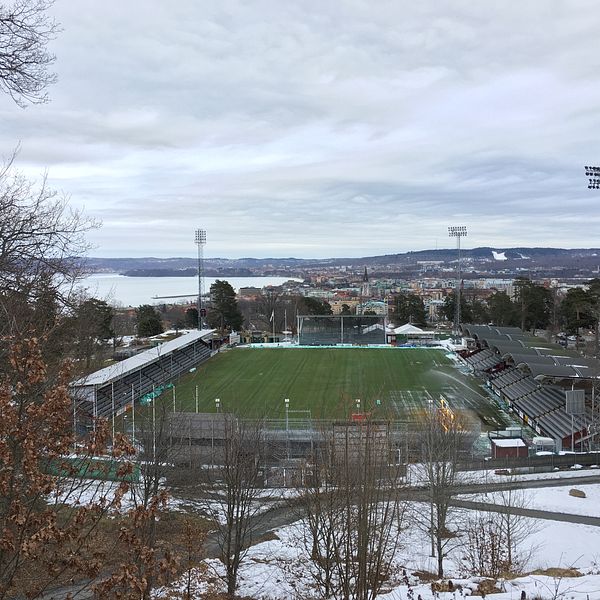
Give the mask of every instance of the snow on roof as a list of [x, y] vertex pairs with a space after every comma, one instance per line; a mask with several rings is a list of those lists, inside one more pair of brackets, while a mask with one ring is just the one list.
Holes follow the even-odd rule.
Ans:
[[526, 444], [523, 439], [519, 438], [507, 438], [509, 439], [492, 438], [492, 442], [495, 446], [500, 447], [526, 447]]
[[423, 330], [409, 323], [401, 326], [394, 329], [394, 334], [411, 334], [424, 333]]
[[212, 334], [215, 329], [204, 329], [202, 330], [195, 330], [140, 353], [129, 358], [99, 370], [75, 381], [70, 385], [75, 386], [81, 386], [104, 385], [129, 373], [137, 370], [175, 351], [183, 348], [199, 340]]

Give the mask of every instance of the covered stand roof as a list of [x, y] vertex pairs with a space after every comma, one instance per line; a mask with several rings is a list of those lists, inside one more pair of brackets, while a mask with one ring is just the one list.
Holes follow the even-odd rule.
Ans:
[[119, 379], [130, 373], [134, 372], [166, 356], [175, 351], [186, 347], [201, 339], [210, 337], [215, 330], [213, 329], [204, 329], [192, 331], [179, 337], [161, 344], [124, 360], [94, 372], [87, 376], [74, 381], [71, 385], [75, 387], [86, 386], [102, 386]]

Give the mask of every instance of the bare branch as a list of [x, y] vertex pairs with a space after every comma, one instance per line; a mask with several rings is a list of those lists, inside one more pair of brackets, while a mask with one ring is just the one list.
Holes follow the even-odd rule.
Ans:
[[48, 102], [46, 88], [56, 81], [56, 75], [47, 70], [55, 62], [55, 56], [46, 50], [48, 43], [54, 39], [59, 30], [57, 23], [46, 13], [53, 4], [52, 0], [17, 0], [11, 5], [0, 5], [0, 89], [9, 94], [20, 108], [30, 103], [34, 104]]

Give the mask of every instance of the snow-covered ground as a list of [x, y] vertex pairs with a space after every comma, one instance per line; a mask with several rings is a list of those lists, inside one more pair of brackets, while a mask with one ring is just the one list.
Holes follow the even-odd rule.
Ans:
[[[501, 592], [486, 596], [494, 600], [518, 600], [525, 589], [528, 600], [537, 597], [545, 599], [600, 600], [600, 528], [531, 519], [531, 526], [536, 530], [527, 541], [527, 547], [536, 548], [528, 566], [529, 571], [554, 567], [579, 569], [583, 576], [574, 578], [557, 578], [540, 575], [532, 575], [500, 583]], [[259, 544], [251, 548], [241, 569], [239, 591], [241, 595], [263, 600], [279, 600], [308, 597], [312, 587], [311, 566], [304, 540], [304, 530], [299, 522], [275, 531], [276, 538]], [[416, 600], [420, 594], [422, 600], [455, 600], [473, 594], [477, 588], [479, 578], [469, 577], [461, 563], [461, 551], [459, 543], [445, 562], [445, 581], [452, 579], [455, 588], [453, 592], [432, 593], [430, 584], [420, 583], [412, 573], [416, 571], [435, 571], [435, 560], [429, 556], [429, 539], [424, 532], [413, 526], [403, 532], [401, 549], [397, 552], [391, 572], [392, 578], [379, 597], [385, 600]], [[217, 578], [223, 574], [223, 565], [216, 559], [205, 563], [202, 571], [194, 571], [196, 594], [207, 590], [206, 575], [210, 576], [217, 589], [223, 589]], [[169, 590], [183, 589], [184, 578], [168, 588], [156, 591], [155, 598], [166, 598]], [[403, 568], [407, 571], [410, 589], [402, 579]]]
[[[589, 484], [579, 485], [573, 486], [586, 493], [586, 498], [581, 498], [568, 495], [571, 487], [567, 486], [544, 488], [537, 490], [536, 494], [531, 494], [531, 507], [543, 510], [553, 511], [574, 514], [600, 517], [600, 484]], [[600, 546], [598, 550], [600, 554]]]
[[[576, 567], [585, 575], [581, 577], [559, 579], [536, 574], [503, 583], [504, 591], [486, 596], [494, 600], [519, 600], [522, 590], [526, 591], [528, 600], [537, 596], [544, 599], [600, 600], [600, 569], [600, 528], [596, 527], [545, 520], [529, 519], [532, 531], [526, 546], [534, 549], [528, 571], [553, 567]], [[243, 595], [262, 600], [280, 600], [307, 596], [313, 584], [309, 556], [304, 544], [304, 530], [299, 522], [274, 531], [274, 538], [251, 547], [241, 570], [239, 591]], [[460, 543], [445, 562], [446, 580], [451, 577], [456, 590], [433, 595], [429, 584], [422, 584], [411, 574], [415, 571], [435, 572], [435, 560], [429, 556], [429, 540], [426, 534], [413, 525], [402, 533], [402, 548], [397, 552], [392, 570], [393, 576], [380, 597], [385, 600], [416, 600], [420, 594], [422, 600], [455, 600], [475, 592], [478, 578], [469, 577], [462, 566]], [[468, 473], [464, 478], [470, 481], [505, 481], [529, 479], [561, 479], [565, 477], [576, 477], [582, 481], [576, 487], [586, 492], [586, 499], [569, 496], [570, 485], [519, 491], [529, 508], [586, 515], [600, 516], [600, 484], [585, 484], [585, 476], [598, 474], [597, 470], [574, 470], [509, 477], [479, 472]], [[69, 502], [84, 504], [96, 500], [101, 496], [112, 497], [117, 484], [90, 480]], [[218, 576], [223, 573], [223, 565], [217, 560], [205, 561], [202, 569], [193, 573], [197, 595], [208, 588], [204, 581], [209, 577], [217, 589], [223, 589]], [[215, 502], [210, 506], [198, 500], [187, 500], [176, 496], [169, 499], [169, 507], [173, 510], [190, 510], [218, 515], [219, 503]], [[265, 497], [257, 502], [256, 509], [261, 511], [296, 494], [296, 490], [264, 491]], [[500, 501], [500, 492], [486, 494], [466, 495], [463, 498], [490, 502]], [[121, 511], [134, 505], [134, 490], [124, 496]], [[412, 585], [410, 589], [403, 581], [401, 574], [405, 567]], [[184, 586], [185, 577], [169, 587], [171, 591]], [[156, 598], [167, 598], [168, 589], [155, 593]], [[424, 507], [415, 503], [413, 509], [422, 512]], [[556, 585], [565, 595], [556, 594]], [[457, 584], [463, 587], [461, 592], [456, 589]], [[417, 467], [413, 477], [419, 476]]]
[[[582, 468], [579, 464], [574, 468], [563, 470], [557, 470], [546, 472], [513, 474], [509, 475], [496, 474], [495, 470], [461, 471], [457, 477], [457, 482], [466, 484], [475, 483], [485, 484], [486, 483], [503, 483], [513, 481], [550, 480], [556, 479], [557, 480], [568, 478], [582, 478], [596, 476], [600, 476], [600, 468], [595, 465], [589, 468]], [[407, 472], [407, 481], [412, 485], [425, 485], [427, 480], [424, 465], [419, 463], [409, 465]]]
[[[572, 486], [547, 487], [535, 489], [523, 489], [518, 492], [524, 501], [523, 506], [527, 508], [578, 515], [600, 517], [600, 484], [587, 484], [583, 483]], [[471, 494], [461, 495], [460, 499], [503, 504], [502, 492], [492, 492], [484, 494]], [[581, 498], [572, 496], [568, 493], [573, 487], [584, 492], [587, 497]]]

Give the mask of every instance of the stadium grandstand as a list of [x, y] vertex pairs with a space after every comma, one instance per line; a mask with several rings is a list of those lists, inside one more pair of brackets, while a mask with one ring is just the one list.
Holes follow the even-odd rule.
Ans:
[[298, 344], [316, 346], [323, 345], [327, 346], [334, 345], [377, 345], [386, 344], [386, 338], [385, 315], [372, 315], [348, 316], [342, 315], [332, 316], [301, 315], [297, 316], [298, 324]]
[[[599, 424], [594, 390], [600, 379], [600, 361], [593, 359], [586, 359], [559, 346], [529, 335], [514, 327], [496, 327], [485, 325], [462, 325], [463, 334], [474, 341], [474, 350], [459, 352], [460, 357], [472, 372], [485, 378], [487, 387], [537, 433], [554, 439], [558, 448], [584, 450], [585, 441], [588, 448], [593, 447]], [[584, 410], [580, 414], [570, 415], [566, 410], [566, 391], [585, 390]]]
[[93, 418], [101, 417], [108, 418], [120, 413], [129, 405], [155, 389], [171, 381], [210, 358], [211, 354], [210, 342], [214, 330], [206, 329], [188, 333], [122, 361], [99, 370], [71, 383], [71, 393], [76, 403], [80, 424], [89, 424]]

